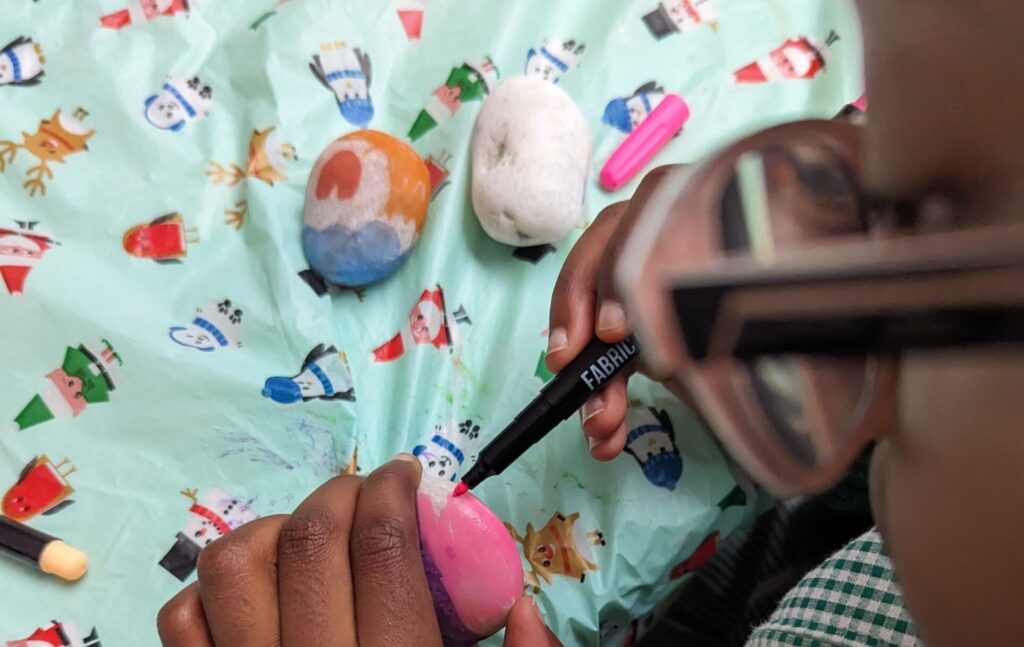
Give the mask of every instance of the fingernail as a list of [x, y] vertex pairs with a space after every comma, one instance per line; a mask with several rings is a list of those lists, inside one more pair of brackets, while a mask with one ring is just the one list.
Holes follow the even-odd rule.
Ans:
[[601, 306], [598, 314], [597, 329], [600, 332], [615, 330], [626, 326], [626, 315], [621, 305], [614, 301], [604, 301]]
[[591, 397], [584, 405], [582, 409], [582, 420], [584, 424], [592, 418], [606, 410], [606, 405], [602, 396], [598, 394]]
[[568, 347], [568, 339], [566, 330], [563, 328], [556, 328], [550, 331], [548, 339], [548, 347], [547, 354], [549, 355], [564, 350]]
[[538, 606], [533, 598], [529, 596], [525, 596], [532, 611], [535, 616], [539, 621], [544, 622], [542, 617]]
[[412, 462], [418, 462], [417, 458], [411, 454], [403, 452], [396, 455], [393, 460], [399, 461]]
[[588, 450], [592, 452], [595, 446], [599, 444], [599, 440], [589, 436], [587, 436]]

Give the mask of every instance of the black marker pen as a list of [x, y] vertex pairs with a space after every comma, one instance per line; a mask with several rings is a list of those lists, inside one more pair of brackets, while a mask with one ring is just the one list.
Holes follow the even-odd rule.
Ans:
[[639, 347], [633, 335], [614, 345], [595, 339], [565, 368], [543, 388], [540, 394], [493, 440], [481, 451], [477, 461], [455, 489], [454, 495], [458, 496], [474, 488], [489, 477], [499, 474], [557, 426], [582, 407], [584, 403], [636, 358], [639, 353]]

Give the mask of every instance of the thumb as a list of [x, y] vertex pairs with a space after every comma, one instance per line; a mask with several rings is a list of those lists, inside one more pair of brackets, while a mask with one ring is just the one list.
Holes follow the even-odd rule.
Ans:
[[561, 643], [545, 624], [533, 599], [524, 595], [514, 606], [510, 613], [504, 641], [504, 647], [562, 647]]

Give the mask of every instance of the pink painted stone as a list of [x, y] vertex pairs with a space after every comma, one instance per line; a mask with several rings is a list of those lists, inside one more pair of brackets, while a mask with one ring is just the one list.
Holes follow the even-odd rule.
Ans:
[[452, 486], [450, 482], [423, 476], [417, 501], [421, 552], [438, 620], [446, 647], [467, 647], [495, 633], [505, 625], [509, 611], [522, 594], [524, 578], [521, 560], [515, 542], [499, 518], [471, 493], [455, 498], [451, 496]]

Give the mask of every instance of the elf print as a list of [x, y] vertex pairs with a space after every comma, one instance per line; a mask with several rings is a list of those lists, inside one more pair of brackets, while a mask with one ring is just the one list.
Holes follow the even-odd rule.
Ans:
[[276, 0], [272, 8], [268, 11], [264, 13], [250, 25], [250, 29], [257, 31], [264, 23], [277, 14], [282, 7], [293, 0]]
[[189, 324], [182, 326], [172, 326], [169, 330], [169, 338], [180, 346], [206, 352], [229, 349], [236, 349], [242, 346], [241, 338], [244, 331], [242, 323], [243, 311], [234, 305], [230, 299], [208, 303], [197, 309], [197, 313]]
[[6, 647], [101, 647], [101, 643], [95, 626], [87, 636], [83, 637], [74, 623], [53, 621], [50, 625], [38, 629], [26, 638], [19, 640], [10, 640], [5, 642]]
[[298, 374], [291, 377], [275, 376], [267, 379], [262, 391], [264, 397], [280, 404], [291, 404], [313, 400], [334, 401], [355, 401], [355, 394], [351, 376], [345, 355], [332, 345], [319, 344], [307, 355]]
[[3, 515], [18, 521], [27, 521], [39, 514], [53, 515], [74, 502], [68, 498], [75, 490], [66, 479], [77, 470], [66, 457], [58, 463], [53, 463], [45, 454], [34, 458], [25, 466], [14, 485], [4, 495], [0, 509]]
[[213, 104], [213, 95], [210, 87], [202, 84], [198, 76], [188, 79], [169, 76], [157, 93], [148, 97], [145, 101], [145, 118], [148, 123], [158, 129], [173, 132], [180, 132], [187, 124], [204, 118]]
[[36, 230], [37, 222], [17, 221], [14, 228], [0, 227], [0, 275], [9, 293], [16, 298], [23, 298], [25, 282], [30, 272], [37, 267], [48, 250], [59, 243], [46, 234]]
[[416, 141], [435, 128], [451, 119], [461, 108], [465, 102], [482, 100], [493, 89], [499, 78], [499, 71], [488, 56], [481, 60], [469, 61], [451, 70], [446, 82], [434, 91], [423, 110], [419, 113], [408, 135], [411, 140]]
[[184, 490], [180, 492], [191, 501], [188, 519], [176, 536], [176, 542], [160, 561], [159, 565], [183, 582], [195, 571], [200, 551], [215, 540], [225, 535], [250, 521], [257, 519], [258, 515], [251, 509], [251, 501], [245, 501], [233, 496], [218, 486], [212, 486], [202, 498], [197, 497], [197, 490]]
[[117, 29], [151, 20], [158, 17], [188, 12], [189, 6], [188, 0], [136, 0], [126, 8], [105, 15], [100, 18], [100, 23], [104, 28]]
[[67, 348], [62, 366], [47, 374], [48, 384], [40, 393], [36, 394], [14, 419], [14, 430], [23, 430], [57, 418], [65, 419], [78, 416], [91, 404], [108, 403], [111, 394], [121, 382], [117, 367], [123, 364], [121, 358], [108, 341], [104, 340], [100, 343]]
[[585, 45], [574, 40], [561, 41], [557, 39], [553, 41], [544, 40], [540, 46], [528, 50], [525, 75], [539, 78], [557, 84], [563, 75], [579, 66], [581, 57], [585, 50]]
[[372, 351], [371, 362], [388, 362], [396, 360], [415, 345], [431, 345], [438, 349], [446, 347], [453, 351], [460, 345], [461, 339], [457, 324], [471, 325], [471, 321], [462, 306], [453, 311], [447, 305], [443, 290], [440, 286], [425, 290], [408, 315], [408, 326], [403, 328], [392, 339]]
[[374, 108], [370, 94], [372, 79], [372, 67], [370, 57], [359, 48], [351, 48], [343, 40], [333, 43], [321, 45], [321, 53], [314, 56], [310, 68], [313, 73], [327, 89], [334, 93], [341, 116], [349, 123], [359, 128], [367, 128], [374, 117]]
[[0, 50], [0, 86], [6, 85], [24, 87], [38, 85], [45, 74], [43, 68], [45, 60], [41, 47], [29, 37], [20, 36], [9, 43]]
[[83, 123], [88, 113], [79, 107], [72, 115], [65, 114], [59, 109], [49, 118], [41, 121], [36, 132], [32, 134], [23, 133], [23, 143], [19, 144], [9, 140], [0, 140], [0, 173], [4, 172], [8, 164], [12, 164], [19, 149], [23, 149], [39, 161], [38, 165], [30, 168], [26, 173], [30, 178], [22, 185], [31, 195], [46, 196], [46, 186], [44, 178], [53, 179], [53, 170], [49, 167], [50, 163], [63, 164], [68, 156], [88, 150], [87, 142], [96, 132], [87, 128]]
[[152, 260], [160, 264], [178, 264], [187, 254], [187, 244], [199, 243], [198, 230], [185, 226], [183, 216], [178, 213], [171, 213], [159, 217], [147, 224], [138, 225], [128, 228], [122, 238], [122, 246], [128, 254], [140, 258]]

